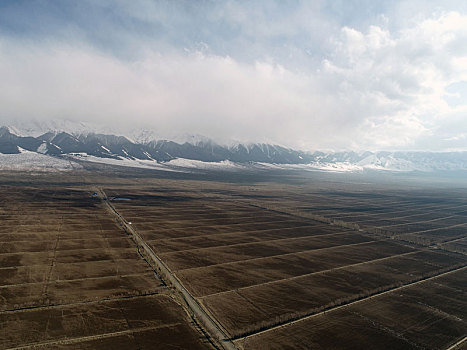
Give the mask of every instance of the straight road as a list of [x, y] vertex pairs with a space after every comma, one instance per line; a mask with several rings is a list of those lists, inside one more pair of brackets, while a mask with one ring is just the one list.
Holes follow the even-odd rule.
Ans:
[[170, 283], [179, 293], [185, 302], [190, 311], [202, 325], [205, 330], [223, 349], [230, 350], [237, 350], [236, 346], [230, 339], [228, 334], [187, 290], [178, 279], [160, 258], [156, 255], [152, 249], [137, 232], [133, 227], [116, 209], [108, 199], [103, 189], [99, 188], [96, 192], [105, 204], [110, 212], [124, 228], [126, 232], [132, 236], [137, 244], [144, 249], [145, 253], [149, 256], [159, 271], [163, 280]]

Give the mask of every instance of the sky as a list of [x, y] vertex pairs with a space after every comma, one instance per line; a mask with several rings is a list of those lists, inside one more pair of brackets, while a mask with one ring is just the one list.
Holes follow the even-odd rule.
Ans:
[[463, 0], [426, 1], [373, 1], [359, 0], [311, 1], [243, 1], [61, 0], [1, 0], [0, 8], [0, 124], [58, 120], [99, 124], [111, 130], [147, 129], [163, 137], [179, 134], [203, 135], [219, 142], [268, 142], [305, 150], [388, 150], [467, 151], [467, 2]]

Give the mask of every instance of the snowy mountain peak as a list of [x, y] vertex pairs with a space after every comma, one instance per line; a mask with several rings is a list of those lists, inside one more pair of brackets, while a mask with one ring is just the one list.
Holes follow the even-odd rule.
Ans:
[[[181, 140], [173, 141], [152, 139], [144, 142], [137, 142], [127, 137], [104, 133], [98, 133], [91, 129], [79, 129], [87, 126], [81, 123], [80, 125], [63, 125], [59, 127], [67, 127], [69, 131], [54, 129], [44, 131], [40, 125], [34, 131], [38, 136], [27, 136], [9, 127], [0, 127], [0, 154], [19, 154], [24, 151], [58, 157], [66, 157], [78, 155], [82, 157], [91, 156], [97, 159], [127, 160], [136, 161], [166, 162], [178, 159], [192, 160], [191, 164], [198, 162], [218, 162], [222, 164], [268, 164], [283, 165], [287, 164], [312, 169], [339, 171], [384, 170], [391, 171], [434, 171], [467, 170], [467, 152], [446, 152], [442, 153], [424, 152], [304, 152], [276, 145], [261, 143], [236, 144], [231, 146], [220, 145], [205, 137], [198, 135], [185, 135]], [[152, 135], [149, 131], [146, 136]]]
[[111, 131], [108, 127], [100, 125], [95, 125], [90, 123], [78, 122], [62, 119], [42, 121], [33, 119], [29, 121], [14, 121], [8, 124], [8, 128], [14, 132], [11, 132], [18, 136], [29, 136], [36, 137], [51, 132], [56, 133], [65, 132], [73, 135], [88, 134], [86, 133], [99, 132], [108, 133]]
[[9, 127], [3, 126], [1, 127], [0, 128], [0, 137], [4, 137], [4, 136], [9, 134], [13, 134], [10, 129]]

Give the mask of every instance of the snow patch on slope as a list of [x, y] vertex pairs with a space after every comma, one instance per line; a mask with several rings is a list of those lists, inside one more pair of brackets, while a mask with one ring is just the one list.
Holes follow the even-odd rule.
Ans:
[[158, 162], [153, 160], [148, 160], [130, 159], [121, 157], [117, 158], [103, 158], [90, 155], [83, 153], [73, 153], [69, 155], [71, 155], [74, 159], [87, 161], [97, 163], [112, 165], [130, 167], [150, 169], [166, 171], [172, 171], [177, 172], [180, 170], [173, 169], [167, 166], [163, 163]]
[[308, 170], [317, 170], [333, 172], [362, 172], [364, 169], [364, 167], [346, 162], [338, 162], [336, 163], [314, 163], [308, 164], [306, 165]]
[[47, 152], [48, 148], [47, 149], [47, 145], [45, 142], [43, 143], [37, 148], [37, 152], [43, 154], [45, 154]]
[[206, 162], [195, 160], [179, 158], [166, 162], [158, 162], [154, 160], [146, 160], [132, 159], [120, 157], [116, 158], [102, 158], [86, 154], [87, 153], [72, 153], [70, 156], [77, 160], [89, 161], [91, 162], [112, 165], [159, 170], [165, 171], [184, 172], [188, 169], [209, 170], [238, 170], [251, 168], [254, 164], [242, 164], [229, 161], [228, 160], [219, 162]]
[[[313, 171], [336, 172], [362, 172], [369, 170], [399, 172], [424, 171], [445, 170], [446, 166], [433, 169], [432, 167], [421, 164], [416, 164], [409, 160], [396, 158], [391, 155], [386, 157], [379, 157], [373, 154], [356, 163], [352, 163], [347, 161], [325, 162], [321, 161], [304, 164], [284, 164], [257, 162], [243, 163], [232, 162], [228, 160], [216, 162], [207, 162], [196, 160], [182, 158], [178, 158], [165, 162], [160, 162], [153, 160], [146, 160], [132, 159], [120, 157], [117, 159], [96, 157], [82, 153], [75, 153], [71, 155], [77, 159], [99, 163], [121, 166], [151, 169], [166, 171], [171, 171], [186, 172], [190, 169], [205, 170], [231, 171], [250, 170], [265, 170], [269, 169], [273, 170], [290, 170]], [[459, 164], [453, 164], [452, 169], [461, 169]], [[467, 167], [462, 168], [467, 170]]]
[[217, 162], [205, 162], [201, 161], [182, 158], [177, 158], [165, 163], [166, 164], [171, 166], [187, 168], [203, 169], [208, 170], [230, 170], [247, 169], [248, 167], [243, 164], [233, 162], [228, 160]]
[[78, 163], [50, 156], [28, 151], [20, 148], [21, 153], [17, 154], [0, 154], [0, 170], [30, 171], [69, 171], [83, 168]]
[[255, 163], [256, 166], [266, 169], [296, 170], [315, 171], [340, 172], [361, 172], [365, 169], [361, 166], [355, 165], [347, 162], [335, 163], [324, 163], [314, 162], [316, 163], [300, 164], [286, 164], [264, 163]]

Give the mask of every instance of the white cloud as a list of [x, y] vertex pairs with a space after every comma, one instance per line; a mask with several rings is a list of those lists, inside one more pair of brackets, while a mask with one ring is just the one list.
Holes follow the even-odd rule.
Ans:
[[[436, 18], [422, 21], [413, 27], [393, 34], [382, 28], [371, 26], [366, 33], [345, 27], [341, 31], [341, 36], [335, 40], [335, 49], [331, 58], [323, 62], [327, 72], [334, 75], [336, 80], [342, 81], [337, 91], [341, 96], [343, 102], [353, 107], [357, 112], [352, 119], [358, 128], [359, 139], [356, 143], [364, 147], [406, 148], [417, 147], [417, 143], [424, 137], [431, 137], [441, 125], [456, 109], [446, 103], [444, 97], [446, 88], [454, 82], [465, 80], [467, 71], [465, 61], [464, 42], [459, 38], [465, 38], [467, 31], [467, 17], [451, 11]], [[467, 120], [463, 126], [467, 129]]]
[[[158, 52], [148, 49], [144, 57], [131, 61], [123, 61], [84, 44], [68, 46], [51, 42], [47, 44], [4, 39], [0, 44], [0, 120], [34, 118], [38, 119], [61, 118], [105, 123], [123, 128], [145, 125], [156, 129], [159, 134], [190, 133], [203, 134], [218, 140], [265, 141], [309, 149], [323, 148], [388, 149], [466, 147], [464, 138], [456, 138], [460, 127], [467, 131], [467, 121], [459, 116], [466, 112], [463, 105], [453, 106], [446, 102], [447, 87], [454, 83], [467, 80], [467, 51], [464, 44], [467, 37], [467, 17], [453, 11], [434, 18], [425, 19], [397, 32], [374, 25], [363, 31], [345, 26], [329, 40], [329, 51], [323, 58], [321, 65], [305, 70], [262, 59], [254, 62], [240, 61], [231, 57], [189, 50], [182, 53], [176, 50]], [[239, 13], [238, 21], [243, 21], [244, 14]], [[465, 144], [452, 144], [458, 141]]]
[[229, 57], [207, 56], [200, 53], [185, 55], [172, 55], [152, 54], [137, 62], [127, 63], [100, 54], [90, 49], [62, 47], [55, 48], [19, 47], [15, 44], [3, 42], [0, 52], [0, 101], [2, 118], [34, 118], [38, 119], [61, 118], [83, 121], [98, 121], [111, 124], [116, 123], [126, 127], [138, 124], [152, 126], [163, 133], [178, 132], [202, 133], [216, 138], [278, 139], [282, 133], [296, 127], [294, 119], [304, 115], [311, 109], [310, 104], [314, 97], [306, 95], [302, 78], [289, 72], [280, 66], [259, 62], [252, 65], [239, 63]]

